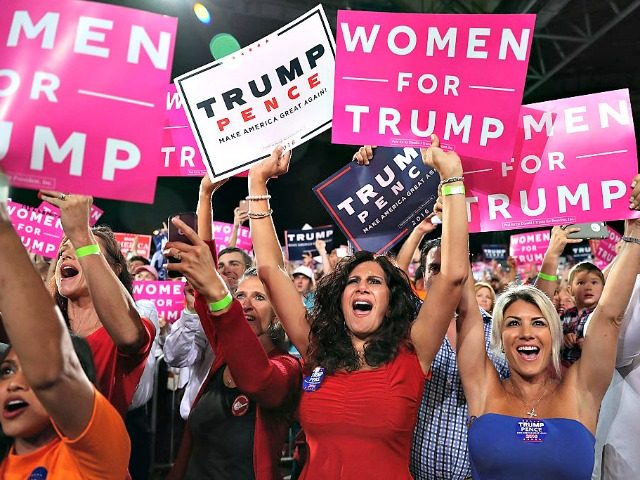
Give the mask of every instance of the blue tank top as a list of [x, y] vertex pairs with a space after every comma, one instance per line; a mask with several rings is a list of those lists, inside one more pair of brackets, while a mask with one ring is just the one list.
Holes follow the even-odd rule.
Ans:
[[474, 480], [538, 480], [542, 479], [565, 480], [590, 480], [594, 464], [594, 436], [586, 427], [576, 420], [561, 418], [540, 419], [536, 418], [521, 418], [491, 413], [477, 417], [469, 427], [468, 438], [469, 456]]

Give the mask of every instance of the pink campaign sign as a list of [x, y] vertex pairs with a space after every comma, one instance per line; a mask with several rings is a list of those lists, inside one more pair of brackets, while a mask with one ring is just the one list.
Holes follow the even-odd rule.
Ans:
[[[214, 240], [215, 238], [217, 252], [218, 252], [229, 245], [229, 241], [233, 230], [233, 224], [222, 222], [214, 221], [213, 226]], [[244, 250], [249, 253], [252, 249], [252, 245], [249, 227], [241, 226], [240, 225], [237, 240], [236, 247]]]
[[41, 255], [48, 258], [54, 258], [63, 237], [63, 232], [59, 216], [49, 212], [8, 200], [7, 203], [7, 209], [11, 219], [12, 225], [20, 237], [23, 244], [30, 253]]
[[191, 130], [189, 123], [183, 108], [181, 100], [174, 84], [170, 83], [165, 98], [166, 116], [166, 123], [164, 127], [161, 151], [162, 165], [160, 176], [196, 176], [201, 177], [207, 174], [206, 168], [203, 163], [199, 148]]
[[523, 106], [518, 124], [518, 137], [511, 160], [499, 163], [463, 157], [470, 232], [496, 231], [588, 222], [619, 220], [639, 216], [628, 209], [629, 185], [638, 168], [634, 129], [628, 90], [617, 90]]
[[[133, 252], [133, 255], [138, 255], [146, 258], [150, 258], [151, 239], [151, 235], [145, 235], [129, 233], [115, 233], [115, 237], [120, 245], [122, 253], [126, 257], [129, 252]], [[134, 244], [136, 248], [134, 252]]]
[[602, 269], [612, 262], [617, 255], [616, 248], [617, 243], [622, 239], [622, 235], [610, 227], [608, 226], [608, 232], [609, 234], [607, 238], [600, 240], [591, 240], [590, 243], [591, 246], [595, 264]]
[[539, 267], [542, 263], [544, 255], [549, 245], [551, 230], [543, 230], [511, 235], [510, 240], [510, 256], [514, 258], [518, 270], [521, 274], [531, 269], [532, 265]]
[[337, 25], [335, 86], [332, 142], [356, 145], [367, 144], [402, 147], [429, 146], [431, 133], [437, 133], [444, 148], [454, 148], [460, 155], [497, 161], [509, 159], [512, 154], [536, 15], [445, 15], [339, 11]]
[[0, 123], [0, 162], [12, 186], [34, 189], [48, 189], [95, 195], [99, 197], [148, 203], [153, 203], [159, 165], [158, 158], [164, 121], [163, 95], [170, 75], [177, 22], [174, 18], [127, 8], [74, 0], [15, 0], [4, 4], [5, 9], [0, 17], [0, 30], [7, 38], [0, 45], [0, 56], [3, 60], [3, 69], [0, 74], [0, 109], [3, 113]]
[[133, 281], [133, 296], [134, 300], [149, 300], [153, 302], [158, 312], [159, 317], [164, 317], [167, 322], [172, 323], [179, 319], [181, 313], [185, 306], [184, 293], [183, 294], [185, 282], [178, 280], [176, 281]]

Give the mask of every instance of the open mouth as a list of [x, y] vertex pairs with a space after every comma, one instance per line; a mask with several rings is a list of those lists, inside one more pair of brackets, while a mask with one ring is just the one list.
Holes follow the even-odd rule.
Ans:
[[75, 268], [71, 266], [67, 265], [62, 267], [61, 266], [60, 273], [62, 278], [71, 278], [76, 276], [80, 272]]
[[528, 361], [536, 360], [540, 351], [540, 347], [525, 345], [519, 347], [516, 349], [519, 355], [524, 359]]
[[353, 301], [352, 307], [354, 311], [364, 313], [370, 312], [372, 310], [373, 306], [370, 302], [359, 300], [354, 302]]
[[5, 404], [4, 409], [3, 416], [6, 418], [12, 418], [20, 414], [23, 410], [29, 406], [29, 404], [22, 400], [11, 400]]

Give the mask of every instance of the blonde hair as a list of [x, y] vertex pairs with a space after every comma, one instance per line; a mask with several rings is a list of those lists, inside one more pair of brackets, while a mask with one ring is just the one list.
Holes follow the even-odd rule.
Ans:
[[[483, 288], [487, 288], [489, 290], [492, 301], [491, 308], [492, 311], [495, 306], [496, 302], [496, 296], [495, 291], [492, 286], [488, 283], [484, 282], [476, 282], [474, 285], [474, 292], [477, 294], [479, 290]], [[490, 310], [488, 313], [492, 313]]]
[[494, 310], [491, 337], [491, 347], [494, 352], [499, 355], [503, 355], [502, 333], [504, 328], [505, 321], [504, 314], [507, 308], [517, 301], [521, 300], [537, 307], [541, 312], [543, 316], [548, 323], [551, 334], [552, 344], [551, 354], [553, 366], [557, 376], [560, 377], [560, 353], [562, 345], [563, 333], [561, 321], [559, 316], [550, 300], [545, 294], [535, 287], [528, 285], [520, 285], [509, 288], [502, 294], [498, 298]]

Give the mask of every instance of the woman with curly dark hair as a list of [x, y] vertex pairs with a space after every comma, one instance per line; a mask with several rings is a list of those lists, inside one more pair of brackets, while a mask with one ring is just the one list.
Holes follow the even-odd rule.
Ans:
[[410, 479], [409, 459], [412, 434], [425, 379], [459, 301], [468, 272], [468, 241], [466, 209], [460, 158], [454, 153], [441, 151], [437, 137], [432, 136], [432, 147], [422, 151], [423, 162], [441, 175], [443, 199], [442, 268], [417, 316], [415, 312], [416, 301], [407, 277], [385, 257], [361, 252], [339, 263], [335, 271], [321, 280], [317, 288], [314, 308], [308, 316], [287, 273], [272, 221], [266, 184], [270, 177], [283, 175], [288, 170], [290, 155], [277, 147], [269, 158], [251, 168], [249, 176], [249, 214], [252, 238], [258, 271], [277, 314], [291, 340], [305, 360], [305, 375], [299, 410], [300, 423], [306, 434], [309, 453], [301, 478], [333, 479], [376, 478]]
[[87, 196], [63, 194], [59, 192], [41, 191], [39, 197], [60, 209], [61, 221], [65, 236], [60, 246], [55, 268], [54, 297], [73, 333], [86, 339], [93, 353], [96, 369], [96, 384], [101, 393], [113, 404], [121, 415], [125, 416], [145, 366], [146, 359], [155, 335], [155, 329], [150, 320], [140, 317], [131, 296], [131, 278], [124, 258], [112, 231], [107, 227], [90, 228], [89, 217], [92, 198]]

